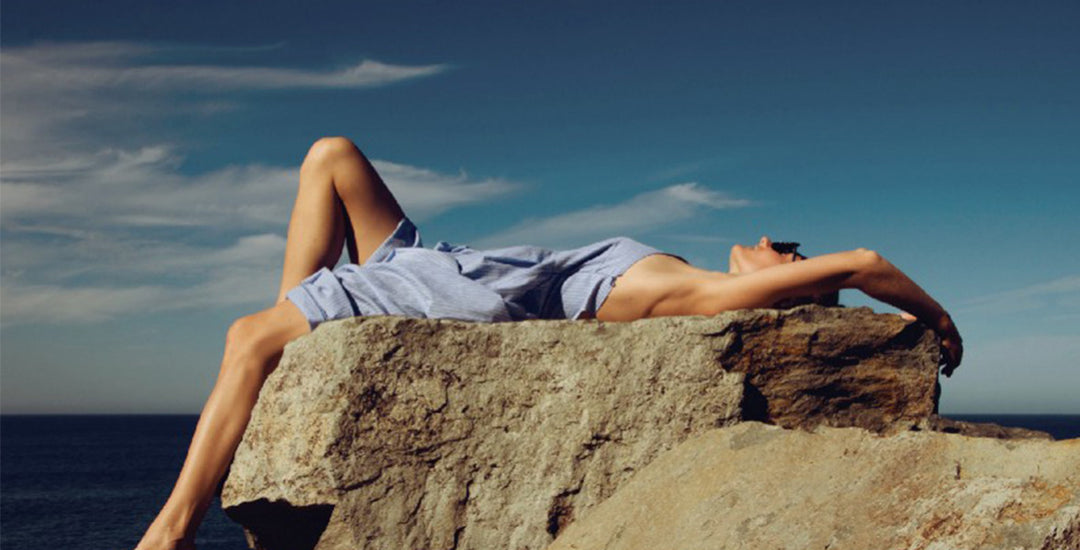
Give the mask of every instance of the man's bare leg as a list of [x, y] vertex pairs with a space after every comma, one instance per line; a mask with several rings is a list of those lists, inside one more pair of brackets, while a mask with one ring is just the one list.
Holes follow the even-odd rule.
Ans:
[[194, 535], [203, 517], [243, 435], [262, 385], [267, 377], [275, 368], [286, 343], [308, 332], [308, 321], [291, 302], [284, 301], [266, 310], [237, 320], [228, 331], [223, 359], [216, 383], [202, 411], [184, 463], [170, 497], [139, 543], [137, 550], [174, 550], [194, 548]]
[[329, 137], [315, 141], [301, 165], [299, 187], [289, 226], [285, 257], [278, 301], [284, 300], [287, 293], [303, 279], [323, 267], [332, 268], [340, 257], [344, 244], [348, 244], [350, 258], [353, 263], [363, 263], [394, 230], [404, 214], [398, 203], [368, 160], [350, 140], [340, 137]]
[[232, 457], [245, 429], [263, 381], [275, 367], [285, 343], [309, 331], [307, 320], [284, 296], [304, 278], [322, 267], [333, 267], [347, 243], [351, 260], [361, 264], [393, 231], [405, 214], [368, 160], [350, 140], [338, 137], [320, 139], [311, 147], [301, 167], [298, 193], [290, 221], [281, 285], [276, 307], [238, 320], [228, 332], [225, 354], [217, 382], [204, 408], [178, 481], [166, 504], [144, 536], [137, 550], [164, 548], [192, 548], [195, 532]]

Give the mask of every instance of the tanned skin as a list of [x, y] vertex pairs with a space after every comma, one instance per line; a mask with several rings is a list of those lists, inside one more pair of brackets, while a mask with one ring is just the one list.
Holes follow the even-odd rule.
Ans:
[[[183, 466], [169, 498], [140, 541], [136, 550], [193, 550], [196, 531], [239, 444], [264, 381], [276, 366], [286, 343], [309, 332], [308, 321], [285, 296], [299, 281], [323, 267], [334, 267], [344, 247], [353, 263], [361, 264], [393, 231], [405, 214], [366, 157], [348, 138], [321, 138], [310, 149], [301, 166], [299, 188], [290, 221], [280, 289], [275, 306], [236, 320], [228, 330], [219, 376], [201, 414]], [[906, 275], [875, 252], [861, 249], [804, 259], [774, 251], [767, 236], [753, 247], [735, 246], [731, 249], [729, 273], [699, 269], [671, 255], [653, 255], [640, 260], [615, 281], [615, 286], [595, 316], [602, 321], [629, 321], [651, 317], [679, 315], [712, 315], [729, 310], [768, 307], [785, 298], [819, 294], [852, 287], [909, 313], [935, 330], [941, 336], [945, 363], [943, 372], [950, 376], [964, 354], [960, 335], [946, 311]]]
[[730, 272], [712, 272], [695, 267], [673, 256], [654, 255], [637, 262], [620, 278], [597, 314], [599, 320], [626, 321], [649, 317], [677, 315], [714, 315], [722, 311], [753, 308], [766, 308], [786, 298], [824, 294], [846, 288], [857, 289], [874, 298], [903, 310], [908, 318], [914, 317], [936, 331], [942, 341], [945, 376], [950, 376], [961, 361], [963, 354], [962, 338], [947, 311], [916, 283], [878, 253], [864, 248], [803, 259], [793, 254], [781, 254], [772, 249], [770, 238], [763, 237], [754, 247], [736, 245], [730, 250]]

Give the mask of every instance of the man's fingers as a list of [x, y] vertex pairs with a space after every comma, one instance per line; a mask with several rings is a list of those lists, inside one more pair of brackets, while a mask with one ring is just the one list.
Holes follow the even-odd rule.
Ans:
[[951, 375], [961, 362], [963, 351], [962, 345], [955, 343], [948, 339], [944, 339], [940, 350], [941, 354], [940, 363], [943, 367], [941, 372], [947, 377]]

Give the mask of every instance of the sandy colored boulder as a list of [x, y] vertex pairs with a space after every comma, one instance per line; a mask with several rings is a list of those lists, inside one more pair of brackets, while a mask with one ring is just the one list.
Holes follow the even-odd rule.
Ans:
[[599, 503], [630, 475], [688, 435], [739, 421], [743, 376], [724, 372], [711, 360], [708, 347], [686, 345], [699, 336], [671, 326], [549, 322], [477, 324], [386, 317], [327, 324], [289, 347], [279, 369], [268, 379], [221, 496], [228, 514], [245, 526], [256, 548], [543, 548], [576, 513]]
[[548, 550], [759, 549], [768, 548], [957, 550], [974, 549], [1080, 549], [1080, 440], [1003, 440], [928, 432], [908, 432], [884, 437], [856, 428], [818, 428], [812, 433], [751, 422], [700, 434], [659, 457], [586, 517], [568, 528]]
[[670, 318], [624, 323], [549, 321], [496, 324], [376, 317], [327, 323], [287, 347], [279, 368], [267, 380], [224, 487], [222, 500], [228, 514], [244, 526], [254, 547], [339, 549], [376, 548], [544, 548], [571, 522], [580, 519], [664, 451], [694, 435], [747, 419], [771, 419], [785, 425], [857, 425], [884, 431], [925, 421], [935, 408], [936, 340], [925, 328], [867, 310], [805, 307], [789, 311], [761, 310], [732, 312], [712, 318]]

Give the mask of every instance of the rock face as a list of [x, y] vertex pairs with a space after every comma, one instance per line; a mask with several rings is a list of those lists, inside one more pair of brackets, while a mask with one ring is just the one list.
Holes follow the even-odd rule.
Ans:
[[772, 548], [862, 549], [875, 548], [934, 549], [1080, 549], [1080, 439], [1059, 442], [1040, 440], [1007, 441], [928, 432], [907, 432], [884, 438], [860, 429], [819, 428], [812, 433], [750, 422], [701, 434], [662, 455], [579, 522], [570, 525], [549, 550], [755, 549]]
[[937, 339], [920, 325], [864, 309], [808, 308], [742, 311], [709, 318], [667, 318], [630, 323], [540, 322], [485, 324], [378, 317], [328, 323], [287, 347], [279, 367], [266, 382], [221, 494], [226, 512], [244, 526], [254, 549], [533, 549], [772, 548], [1070, 548], [1080, 550], [1080, 440], [1052, 442], [1042, 433], [948, 420], [936, 415]]
[[732, 312], [712, 318], [670, 318], [623, 323], [545, 321], [499, 324], [479, 324], [386, 317], [362, 318], [326, 324], [287, 347], [279, 367], [267, 380], [221, 495], [227, 513], [245, 527], [254, 548], [354, 549], [359, 548], [544, 548], [571, 522], [579, 520], [663, 452], [692, 437], [745, 420], [764, 420], [786, 427], [855, 426], [886, 433], [928, 424], [935, 409], [937, 341], [932, 334], [893, 315], [876, 315], [867, 309], [832, 309], [809, 306], [787, 311], [759, 310]]
[[745, 373], [747, 382], [743, 416], [747, 420], [765, 420], [781, 426], [809, 428], [819, 424], [834, 426], [857, 426], [876, 431], [896, 430], [930, 417], [936, 410], [938, 339], [920, 324], [905, 322], [895, 315], [878, 315], [866, 308], [855, 310], [837, 308], [803, 307], [788, 311], [760, 310], [749, 312], [734, 312], [723, 318], [721, 330], [712, 334], [716, 361], [727, 371]]

